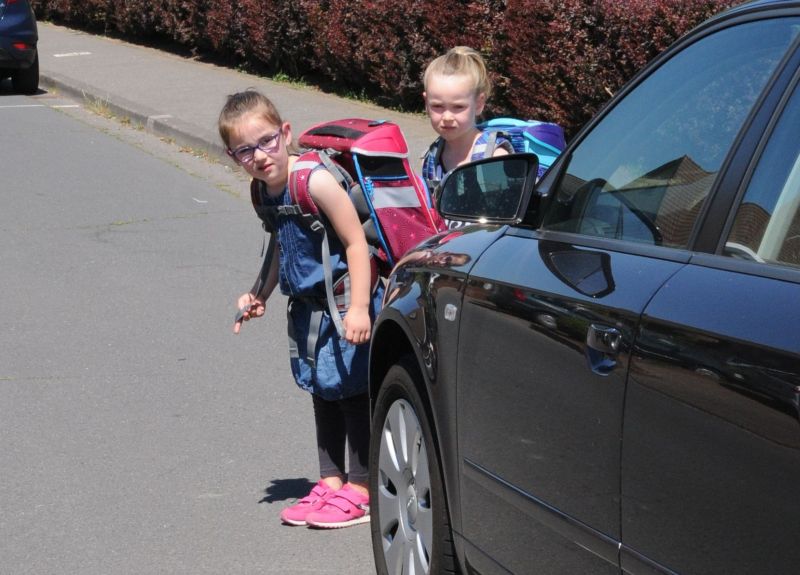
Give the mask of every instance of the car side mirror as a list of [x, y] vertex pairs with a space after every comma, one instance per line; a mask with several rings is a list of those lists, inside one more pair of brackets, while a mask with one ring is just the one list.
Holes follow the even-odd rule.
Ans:
[[450, 220], [483, 223], [517, 223], [522, 220], [527, 199], [536, 183], [538, 167], [538, 157], [534, 154], [526, 153], [500, 156], [482, 159], [459, 167], [448, 174], [443, 181], [437, 203], [437, 208], [443, 217]]

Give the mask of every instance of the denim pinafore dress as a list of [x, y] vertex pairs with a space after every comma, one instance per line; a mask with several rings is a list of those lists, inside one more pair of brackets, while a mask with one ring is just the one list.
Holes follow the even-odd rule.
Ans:
[[[311, 230], [296, 217], [281, 214], [277, 216], [276, 226], [279, 260], [279, 288], [289, 299], [287, 315], [292, 373], [299, 387], [326, 400], [337, 400], [365, 393], [367, 389], [369, 343], [353, 345], [340, 338], [327, 307], [322, 260], [322, 234]], [[347, 273], [345, 250], [336, 234], [328, 232], [330, 259], [334, 282]], [[372, 294], [370, 316], [373, 321], [380, 310], [383, 292], [380, 280]], [[265, 205], [292, 205], [288, 187], [279, 198], [261, 197]]]

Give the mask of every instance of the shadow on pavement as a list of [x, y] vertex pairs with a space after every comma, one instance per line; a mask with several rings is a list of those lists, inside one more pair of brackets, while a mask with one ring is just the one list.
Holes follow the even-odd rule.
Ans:
[[307, 495], [315, 484], [311, 482], [306, 478], [294, 478], [292, 479], [278, 479], [272, 480], [271, 485], [264, 489], [265, 497], [260, 500], [259, 503], [272, 503], [278, 501], [284, 501], [290, 499], [298, 499]]

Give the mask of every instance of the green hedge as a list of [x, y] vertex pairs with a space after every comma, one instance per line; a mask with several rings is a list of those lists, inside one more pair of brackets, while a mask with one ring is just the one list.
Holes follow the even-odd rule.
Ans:
[[39, 19], [147, 43], [164, 42], [202, 58], [219, 60], [263, 74], [281, 73], [343, 93], [363, 95], [383, 105], [413, 111], [422, 109], [420, 77], [426, 63], [453, 45], [466, 44], [480, 50], [486, 58], [497, 89], [487, 109], [487, 115], [510, 115], [556, 121], [572, 134], [637, 70], [695, 24], [737, 2], [730, 0], [442, 0], [427, 2], [416, 0], [234, 0], [223, 2], [208, 0], [32, 0]]

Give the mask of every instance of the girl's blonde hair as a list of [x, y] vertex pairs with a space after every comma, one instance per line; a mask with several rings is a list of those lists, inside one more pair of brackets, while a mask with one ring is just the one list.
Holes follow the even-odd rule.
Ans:
[[218, 129], [222, 140], [226, 147], [230, 147], [230, 139], [232, 134], [241, 118], [248, 114], [255, 114], [271, 124], [281, 128], [283, 122], [277, 109], [270, 99], [254, 89], [249, 89], [227, 96], [227, 101], [220, 113], [218, 124]]
[[455, 46], [443, 55], [436, 58], [427, 66], [423, 76], [423, 85], [427, 91], [429, 78], [433, 75], [461, 75], [468, 76], [471, 80], [475, 94], [484, 95], [487, 101], [491, 94], [492, 87], [484, 60], [480, 53], [474, 49], [466, 46]]

